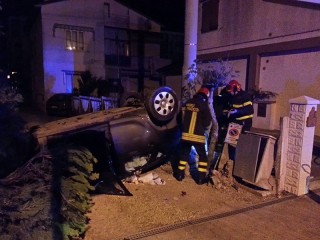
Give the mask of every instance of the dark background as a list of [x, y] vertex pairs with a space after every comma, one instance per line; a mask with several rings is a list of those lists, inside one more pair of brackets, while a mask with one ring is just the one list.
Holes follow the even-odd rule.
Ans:
[[[185, 0], [115, 0], [146, 16], [158, 22], [163, 26], [163, 30], [174, 31], [178, 31], [182, 32], [184, 28], [184, 20], [185, 4]], [[34, 14], [34, 10], [33, 5], [46, 2], [55, 2], [58, 0], [1, 0], [3, 7], [2, 14], [9, 15], [22, 15], [31, 16]]]
[[184, 20], [185, 4], [185, 0], [117, 0], [118, 2], [123, 3], [127, 6], [146, 16], [147, 16], [154, 20], [163, 25], [163, 30], [172, 31], [176, 31], [183, 32], [184, 28]]

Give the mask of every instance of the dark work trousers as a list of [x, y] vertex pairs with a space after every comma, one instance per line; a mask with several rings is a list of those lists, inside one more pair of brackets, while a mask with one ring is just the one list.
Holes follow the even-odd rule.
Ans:
[[181, 171], [184, 171], [189, 160], [189, 159], [191, 148], [193, 145], [199, 157], [198, 168], [198, 172], [205, 173], [206, 173], [208, 162], [207, 156], [206, 153], [205, 144], [203, 143], [197, 143], [185, 141], [181, 141], [180, 149], [180, 153], [178, 169]]

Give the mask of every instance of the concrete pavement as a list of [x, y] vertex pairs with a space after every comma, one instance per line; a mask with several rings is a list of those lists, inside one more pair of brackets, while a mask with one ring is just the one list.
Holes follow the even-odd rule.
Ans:
[[278, 240], [303, 240], [320, 239], [319, 228], [320, 230], [320, 180], [310, 183], [310, 193], [299, 197], [291, 195], [284, 196], [281, 198], [253, 206], [203, 218], [192, 221], [184, 222], [159, 228], [122, 238], [120, 240], [133, 240], [137, 239], [148, 240], [211, 240], [215, 239], [224, 240], [230, 239], [247, 240], [259, 240], [263, 239]]

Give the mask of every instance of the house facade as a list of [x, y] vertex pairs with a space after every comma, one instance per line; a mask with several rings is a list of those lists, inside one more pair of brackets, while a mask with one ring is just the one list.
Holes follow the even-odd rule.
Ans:
[[106, 80], [112, 85], [121, 86], [127, 91], [142, 92], [154, 89], [161, 84], [162, 78], [156, 70], [171, 63], [169, 51], [162, 51], [163, 43], [172, 43], [180, 40], [182, 36], [166, 33], [162, 33], [160, 24], [136, 12], [114, 0], [67, 0], [65, 1], [52, 1], [39, 5], [40, 13], [35, 32], [40, 33], [34, 35], [35, 48], [34, 55], [35, 60], [32, 83], [35, 102], [39, 109], [44, 109], [44, 104], [49, 97], [55, 93], [74, 92], [78, 87], [78, 80], [82, 72], [89, 71], [98, 78]]
[[[197, 58], [205, 62], [220, 59], [230, 62], [235, 70], [240, 72], [238, 78], [245, 90], [259, 89], [278, 93], [278, 97], [265, 106], [259, 104], [266, 109], [259, 109], [255, 106], [256, 110], [253, 126], [258, 128], [275, 129], [280, 129], [280, 118], [289, 114], [289, 99], [304, 96], [320, 99], [319, 91], [320, 87], [320, 5], [315, 1], [275, 0], [239, 0], [235, 1], [221, 0], [209, 0], [203, 1], [199, 0], [197, 47]], [[316, 127], [316, 134], [320, 135], [320, 129]], [[319, 127], [319, 119], [316, 123]]]

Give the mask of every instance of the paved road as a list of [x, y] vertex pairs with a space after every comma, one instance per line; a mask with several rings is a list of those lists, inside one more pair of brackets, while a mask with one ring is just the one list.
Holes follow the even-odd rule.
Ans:
[[132, 240], [136, 239], [149, 240], [212, 240], [216, 239], [221, 240], [264, 240], [305, 240], [320, 239], [319, 231], [320, 227], [320, 183], [318, 180], [311, 189], [308, 195], [297, 197], [292, 195], [269, 202], [264, 203], [251, 207], [209, 217], [179, 224], [164, 227], [122, 238], [122, 240]]

